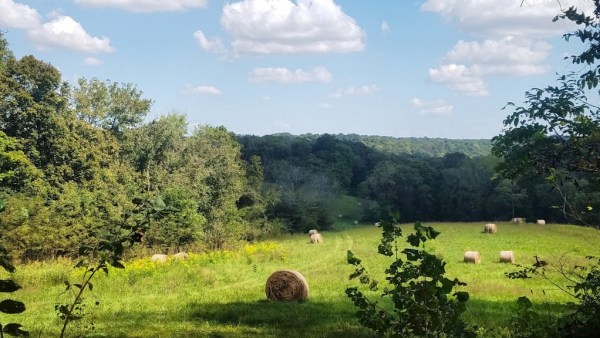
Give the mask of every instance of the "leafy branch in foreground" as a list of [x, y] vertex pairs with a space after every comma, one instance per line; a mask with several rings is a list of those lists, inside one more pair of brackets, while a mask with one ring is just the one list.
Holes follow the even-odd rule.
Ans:
[[[445, 262], [425, 250], [425, 242], [436, 238], [440, 233], [431, 227], [427, 227], [418, 222], [414, 226], [415, 232], [407, 237], [406, 241], [410, 246], [400, 251], [398, 240], [402, 235], [402, 230], [397, 223], [398, 215], [393, 215], [391, 222], [381, 221], [383, 231], [381, 243], [378, 248], [378, 252], [385, 256], [394, 258], [389, 267], [385, 270], [388, 286], [384, 288], [381, 297], [390, 300], [391, 304], [380, 304], [376, 301], [371, 301], [356, 287], [347, 288], [346, 293], [358, 309], [357, 315], [361, 324], [373, 330], [380, 336], [393, 337], [415, 336], [426, 337], [474, 337], [475, 333], [468, 328], [461, 317], [466, 308], [466, 302], [470, 295], [466, 292], [453, 292], [454, 287], [467, 285], [456, 279], [452, 280], [445, 277]], [[355, 271], [350, 275], [350, 279], [358, 278], [361, 284], [369, 285], [370, 291], [377, 291], [380, 285], [367, 271], [359, 259], [349, 250], [347, 256], [348, 263], [356, 267]], [[406, 255], [406, 261], [400, 258], [399, 253]]]
[[60, 337], [65, 337], [68, 325], [70, 322], [82, 319], [85, 315], [84, 306], [84, 293], [86, 289], [92, 292], [93, 288], [92, 279], [100, 270], [108, 276], [109, 266], [121, 269], [125, 268], [122, 261], [125, 248], [133, 246], [137, 242], [141, 242], [143, 234], [149, 227], [151, 219], [175, 211], [167, 207], [159, 196], [152, 200], [146, 201], [139, 199], [134, 200], [136, 207], [131, 211], [124, 214], [122, 223], [106, 233], [99, 236], [100, 240], [93, 245], [84, 245], [79, 248], [79, 255], [83, 258], [73, 267], [85, 269], [80, 283], [64, 282], [66, 286], [65, 292], [73, 292], [73, 300], [66, 304], [56, 304], [55, 309], [63, 324]]
[[[8, 314], [16, 314], [24, 312], [26, 308], [24, 303], [10, 299], [6, 299], [1, 301], [0, 302], [0, 312]], [[0, 323], [0, 338], [4, 338], [4, 333], [15, 336], [29, 336], [28, 332], [21, 329], [22, 325], [17, 323], [4, 324]], [[0, 266], [11, 274], [16, 271], [8, 252], [0, 243]], [[0, 292], [5, 293], [11, 293], [21, 289], [21, 286], [16, 283], [11, 279], [0, 279]], [[4, 210], [5, 205], [3, 200], [0, 200], [0, 213]]]
[[[557, 334], [567, 337], [588, 337], [591, 333], [595, 334], [600, 331], [600, 258], [589, 256], [587, 258], [591, 263], [587, 265], [575, 265], [572, 270], [567, 271], [564, 264], [561, 262], [558, 268], [551, 268], [553, 266], [535, 256], [536, 262], [530, 267], [525, 267], [521, 266], [522, 270], [506, 273], [506, 276], [511, 279], [523, 279], [537, 277], [541, 277], [565, 293], [573, 297], [578, 303], [568, 303], [571, 307], [572, 311], [559, 319], [556, 326]], [[549, 276], [550, 268], [558, 273], [566, 282], [562, 283]]]

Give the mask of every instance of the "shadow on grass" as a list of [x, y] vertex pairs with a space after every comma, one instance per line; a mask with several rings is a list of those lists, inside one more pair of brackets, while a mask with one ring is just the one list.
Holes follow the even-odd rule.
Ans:
[[199, 321], [206, 321], [211, 323], [227, 325], [238, 325], [259, 328], [269, 335], [280, 337], [374, 337], [372, 333], [360, 325], [355, 317], [355, 309], [348, 303], [338, 303], [309, 301], [305, 302], [272, 302], [264, 300], [250, 303], [239, 302], [223, 304], [197, 304], [191, 305], [192, 311], [192, 318]]
[[[266, 301], [221, 303], [189, 303], [180, 308], [161, 311], [142, 309], [134, 311], [106, 313], [96, 317], [97, 332], [87, 337], [167, 337], [171, 338], [188, 337], [232, 338], [253, 337], [312, 337], [333, 338], [376, 337], [371, 331], [361, 326], [355, 316], [356, 309], [348, 302], [337, 301], [329, 302], [310, 301], [299, 303], [270, 302]], [[469, 326], [476, 325], [481, 328], [492, 329], [508, 327], [510, 318], [516, 314], [516, 301], [487, 301], [471, 299], [467, 304], [468, 309], [463, 317]], [[564, 305], [553, 303], [541, 303], [533, 305], [543, 319], [551, 320], [567, 310]]]

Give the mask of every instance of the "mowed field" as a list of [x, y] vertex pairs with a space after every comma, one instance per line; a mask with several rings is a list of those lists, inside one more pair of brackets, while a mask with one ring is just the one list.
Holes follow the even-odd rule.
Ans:
[[[228, 251], [209, 253], [192, 253], [187, 261], [172, 261], [158, 265], [145, 258], [126, 261], [124, 270], [111, 269], [108, 276], [100, 275], [95, 278], [93, 291], [87, 293], [84, 319], [70, 327], [71, 336], [82, 334], [92, 337], [370, 337], [372, 332], [361, 327], [354, 315], [355, 309], [344, 292], [347, 287], [357, 285], [357, 281], [347, 280], [354, 268], [346, 263], [346, 250], [352, 250], [373, 275], [383, 280], [383, 272], [391, 260], [376, 253], [382, 230], [371, 225], [352, 226], [336, 223], [337, 231], [323, 232], [324, 243], [316, 245], [309, 244], [307, 235], [284, 235], [267, 241], [244, 245]], [[530, 266], [536, 255], [556, 266], [562, 261], [567, 266], [585, 262], [585, 255], [599, 255], [600, 233], [595, 230], [576, 226], [497, 223], [498, 234], [483, 234], [484, 223], [427, 223], [442, 233], [437, 239], [426, 244], [426, 248], [447, 261], [447, 277], [460, 279], [468, 284], [464, 289], [471, 295], [464, 318], [471, 324], [489, 328], [504, 327], [516, 309], [515, 302], [518, 297], [527, 296], [534, 301], [535, 309], [544, 315], [553, 316], [565, 310], [563, 303], [574, 300], [541, 279], [508, 280], [504, 273], [518, 270], [515, 265], [499, 263], [499, 251], [514, 250], [517, 263]], [[9, 297], [25, 302], [27, 309], [22, 315], [0, 316], [0, 323], [19, 322], [35, 337], [51, 337], [59, 335], [61, 325], [54, 310], [55, 304], [68, 302], [69, 294], [64, 293], [64, 280], [76, 281], [84, 271], [72, 269], [73, 262], [60, 261], [18, 265], [15, 277], [24, 288]], [[298, 271], [306, 277], [310, 290], [308, 301], [300, 303], [274, 303], [266, 300], [265, 283], [271, 272], [289, 269]], [[463, 263], [464, 251], [480, 251], [482, 260], [478, 265]], [[406, 235], [412, 230], [412, 223], [403, 226]], [[377, 292], [368, 294], [375, 299], [379, 298]]]

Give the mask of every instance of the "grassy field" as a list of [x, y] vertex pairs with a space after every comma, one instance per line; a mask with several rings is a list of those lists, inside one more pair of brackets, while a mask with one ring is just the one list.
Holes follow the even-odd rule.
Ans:
[[[345, 226], [339, 223], [336, 228], [345, 230], [323, 233], [325, 242], [318, 245], [309, 245], [307, 235], [289, 235], [223, 252], [192, 254], [188, 261], [173, 261], [160, 265], [153, 264], [149, 258], [128, 261], [125, 270], [111, 269], [109, 276], [99, 275], [86, 299], [88, 314], [82, 322], [71, 328], [72, 336], [85, 332], [92, 337], [372, 337], [371, 333], [359, 325], [354, 315], [355, 310], [344, 293], [346, 287], [357, 285], [347, 277], [354, 270], [345, 262], [347, 250], [352, 250], [372, 274], [380, 276], [390, 261], [376, 253], [381, 231], [373, 226]], [[584, 261], [585, 255], [597, 255], [600, 236], [595, 230], [572, 226], [498, 223], [498, 234], [482, 234], [483, 223], [431, 223], [442, 234], [437, 240], [427, 243], [427, 248], [447, 261], [447, 277], [456, 277], [469, 284], [464, 288], [472, 295], [464, 318], [471, 324], [487, 327], [503, 327], [514, 312], [516, 298], [525, 295], [533, 299], [537, 310], [550, 316], [565, 310], [561, 303], [572, 300], [541, 280], [510, 280], [504, 277], [504, 272], [515, 271], [517, 267], [497, 262], [500, 250], [514, 250], [517, 263], [532, 264], [534, 254], [554, 264], [563, 259], [570, 264]], [[10, 297], [26, 302], [27, 311], [21, 315], [1, 316], [0, 322], [15, 321], [25, 325], [33, 337], [54, 337], [61, 329], [53, 305], [66, 301], [63, 280], [79, 277], [83, 271], [73, 271], [71, 261], [19, 265], [16, 277], [24, 288]], [[282, 269], [293, 269], [302, 273], [308, 281], [310, 289], [309, 299], [302, 303], [273, 303], [266, 300], [264, 289], [266, 280], [271, 273]], [[480, 265], [462, 263], [464, 252], [470, 250], [480, 251], [482, 258]], [[411, 225], [405, 225], [405, 233], [411, 230]]]

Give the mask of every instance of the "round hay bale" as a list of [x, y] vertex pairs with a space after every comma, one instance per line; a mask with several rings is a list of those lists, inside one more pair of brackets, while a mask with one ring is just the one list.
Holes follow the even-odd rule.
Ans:
[[267, 280], [265, 290], [267, 298], [272, 301], [305, 301], [308, 297], [309, 289], [307, 281], [301, 273], [291, 270], [280, 270], [282, 271], [277, 271], [271, 274]]
[[537, 220], [537, 224], [544, 225], [546, 224], [545, 220], [541, 219], [543, 220]]
[[464, 262], [466, 263], [470, 263], [479, 264], [481, 261], [480, 253], [475, 251], [466, 251], [464, 255]]
[[486, 224], [484, 228], [484, 232], [487, 233], [496, 233], [497, 231], [497, 229], [496, 224], [493, 224], [489, 223], [491, 224]]
[[189, 256], [186, 252], [180, 252], [173, 255], [173, 258], [177, 260], [186, 260], [190, 257]]
[[311, 236], [314, 234], [316, 234], [319, 232], [315, 229], [311, 229], [313, 230], [309, 230], [308, 235]]
[[322, 235], [318, 233], [317, 233], [310, 235], [310, 242], [311, 244], [315, 244], [322, 243], [323, 241]]
[[516, 224], [520, 224], [524, 222], [524, 219], [522, 218], [513, 218], [512, 222]]
[[515, 262], [514, 252], [512, 251], [501, 251], [500, 254], [500, 262], [503, 263], [509, 263], [514, 264]]
[[165, 254], [155, 254], [151, 257], [151, 261], [155, 263], [166, 263], [168, 259], [168, 256]]

